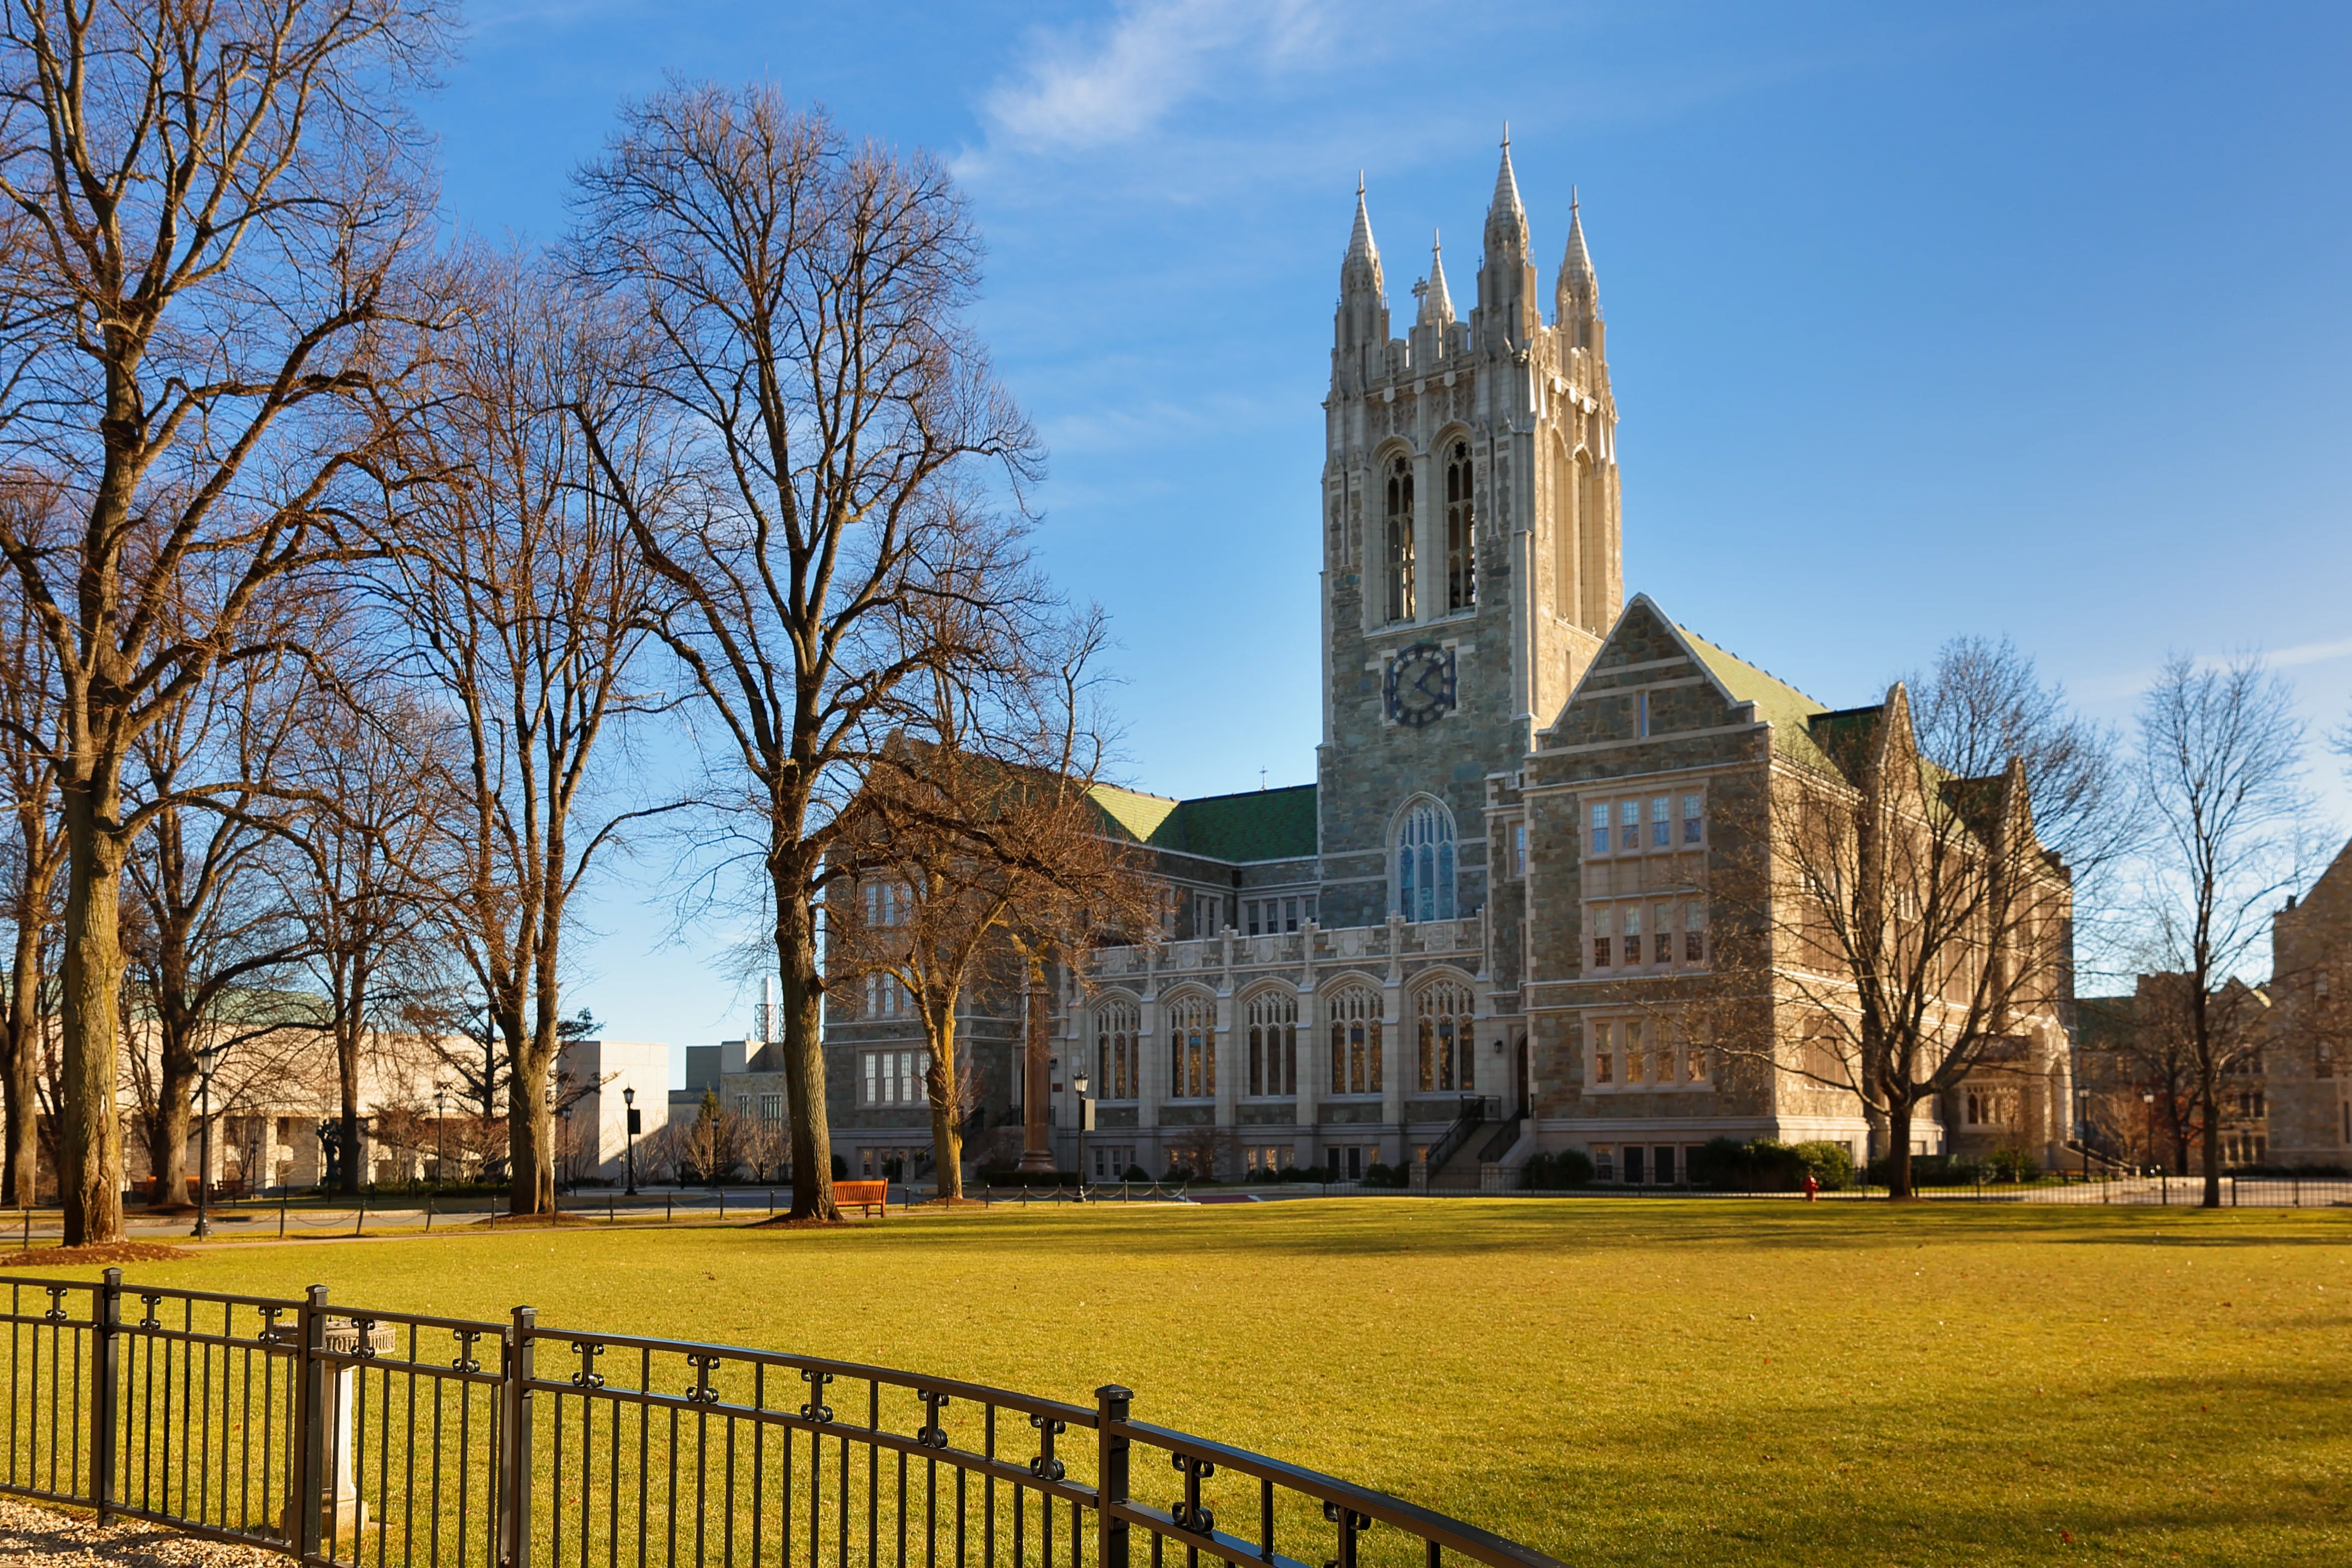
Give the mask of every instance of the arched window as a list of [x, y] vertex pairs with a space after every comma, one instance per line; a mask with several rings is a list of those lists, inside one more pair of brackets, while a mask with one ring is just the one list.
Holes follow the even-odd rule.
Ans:
[[1253, 998], [1248, 1007], [1248, 1092], [1253, 1095], [1279, 1096], [1296, 1094], [1297, 1025], [1297, 1005], [1295, 994], [1269, 990]]
[[1475, 1034], [1471, 998], [1466, 988], [1453, 981], [1441, 981], [1423, 988], [1415, 997], [1415, 1010], [1419, 1089], [1424, 1092], [1470, 1091], [1475, 1088]]
[[1410, 922], [1454, 919], [1455, 915], [1454, 823], [1450, 813], [1442, 804], [1423, 800], [1408, 811], [1399, 828], [1395, 851], [1397, 910]]
[[1329, 999], [1330, 1091], [1333, 1094], [1369, 1094], [1382, 1091], [1381, 1005], [1378, 992], [1357, 984], [1334, 994]]
[[1472, 462], [1467, 442], [1455, 441], [1447, 455], [1445, 469], [1445, 531], [1449, 612], [1465, 610], [1475, 604], [1475, 573]]
[[1187, 997], [1169, 1008], [1169, 1039], [1171, 1070], [1171, 1098], [1211, 1098], [1216, 1093], [1216, 1051], [1214, 1003], [1209, 998], [1195, 995]]
[[1412, 619], [1415, 612], [1413, 536], [1414, 532], [1413, 476], [1409, 458], [1400, 455], [1390, 465], [1386, 485], [1385, 519], [1386, 620], [1393, 622]]
[[1135, 1006], [1123, 1000], [1107, 1000], [1097, 1011], [1097, 1049], [1096, 1083], [1097, 1095], [1105, 1100], [1129, 1100], [1137, 1098], [1139, 1091], [1138, 1015]]

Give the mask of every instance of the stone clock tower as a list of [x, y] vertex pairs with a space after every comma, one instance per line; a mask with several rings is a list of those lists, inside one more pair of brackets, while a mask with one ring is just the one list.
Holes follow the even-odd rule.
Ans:
[[1327, 418], [1321, 589], [1325, 716], [1318, 769], [1322, 924], [1328, 927], [1470, 915], [1487, 901], [1483, 810], [1488, 774], [1514, 771], [1566, 699], [1622, 604], [1616, 428], [1595, 275], [1575, 207], [1548, 326], [1541, 318], [1529, 235], [1506, 141], [1486, 228], [1474, 309], [1458, 320], [1436, 246], [1408, 335], [1392, 338], [1382, 271], [1361, 188], [1341, 275]]

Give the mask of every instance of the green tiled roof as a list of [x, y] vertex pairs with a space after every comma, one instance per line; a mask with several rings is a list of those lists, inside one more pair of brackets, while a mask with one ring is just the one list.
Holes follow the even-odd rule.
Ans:
[[1771, 726], [1775, 747], [1787, 754], [1817, 766], [1834, 767], [1812, 738], [1811, 721], [1830, 710], [1801, 692], [1691, 632], [1688, 628], [1677, 625], [1676, 630], [1736, 701], [1755, 703], [1759, 718]]
[[1093, 792], [1099, 808], [1123, 835], [1167, 851], [1237, 862], [1313, 857], [1317, 851], [1317, 787], [1311, 784], [1181, 800], [1100, 785]]
[[1089, 793], [1108, 821], [1105, 826], [1113, 833], [1141, 842], [1150, 842], [1164, 823], [1177, 811], [1181, 803], [1173, 800], [1097, 783]]

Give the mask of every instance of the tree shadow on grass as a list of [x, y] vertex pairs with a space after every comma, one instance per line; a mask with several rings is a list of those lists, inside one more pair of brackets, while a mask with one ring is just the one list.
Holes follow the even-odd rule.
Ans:
[[903, 1246], [947, 1245], [1007, 1252], [1066, 1242], [1082, 1227], [1087, 1250], [1141, 1256], [1265, 1252], [1324, 1257], [1506, 1254], [1634, 1245], [1694, 1249], [1783, 1249], [1793, 1252], [1873, 1251], [1981, 1242], [2233, 1247], [2347, 1245], [2352, 1230], [2333, 1227], [2315, 1211], [2152, 1214], [2108, 1207], [1974, 1206], [1750, 1205], [1733, 1200], [1678, 1199], [1639, 1205], [1613, 1200], [1435, 1200], [1366, 1199], [1133, 1213], [1071, 1208], [1029, 1216], [992, 1217], [983, 1225], [908, 1231], [891, 1239]]

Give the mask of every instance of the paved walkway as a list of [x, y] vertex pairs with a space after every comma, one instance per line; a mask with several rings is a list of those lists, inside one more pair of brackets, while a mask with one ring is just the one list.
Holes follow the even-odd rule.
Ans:
[[0, 1563], [50, 1568], [261, 1568], [265, 1564], [285, 1564], [287, 1558], [264, 1549], [207, 1541], [142, 1522], [119, 1523], [101, 1529], [93, 1519], [0, 1497]]

